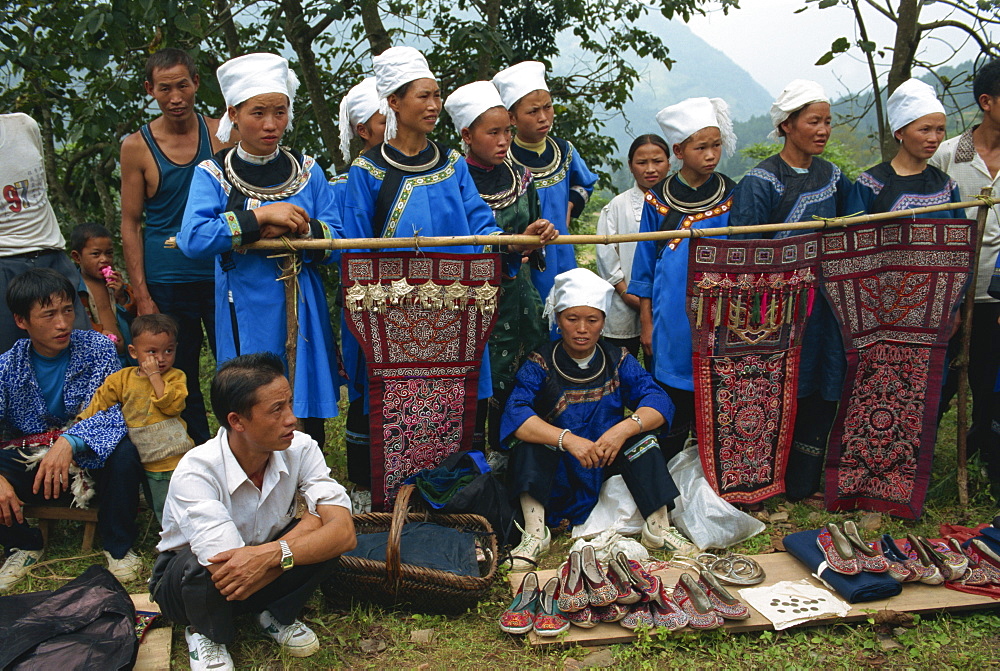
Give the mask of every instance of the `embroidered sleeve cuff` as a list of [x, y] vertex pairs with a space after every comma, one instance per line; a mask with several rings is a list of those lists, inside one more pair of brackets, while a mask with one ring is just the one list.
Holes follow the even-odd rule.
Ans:
[[569, 197], [570, 203], [572, 204], [571, 217], [575, 218], [581, 215], [585, 206], [589, 199], [589, 194], [585, 188], [581, 186], [573, 186], [570, 188]]
[[240, 211], [236, 212], [226, 211], [221, 216], [228, 226], [232, 237], [232, 247], [236, 248], [242, 245], [253, 243], [260, 239], [260, 228], [254, 211]]
[[[317, 219], [310, 219], [310, 237], [315, 240], [329, 240], [334, 237], [332, 230], [325, 222]], [[304, 258], [308, 261], [319, 263], [324, 263], [331, 258], [332, 249], [317, 249], [315, 250], [309, 250], [304, 254]]]

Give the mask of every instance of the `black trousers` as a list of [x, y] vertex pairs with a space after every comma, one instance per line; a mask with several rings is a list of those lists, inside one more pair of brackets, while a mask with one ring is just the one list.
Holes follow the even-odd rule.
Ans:
[[[626, 442], [610, 466], [604, 468], [603, 476], [605, 480], [617, 474], [622, 476], [641, 514], [645, 518], [665, 506], [671, 510], [679, 492], [668, 470], [659, 448], [654, 447], [637, 454], [629, 454], [631, 449], [652, 434], [644, 432]], [[512, 501], [517, 507], [520, 494], [527, 493], [547, 508], [559, 463], [564, 454], [543, 445], [522, 443], [512, 449], [508, 469], [508, 486]]]
[[235, 637], [234, 616], [246, 613], [258, 613], [267, 609], [280, 624], [289, 625], [295, 620], [319, 584], [330, 575], [338, 558], [312, 565], [296, 566], [280, 575], [277, 579], [243, 601], [227, 601], [216, 587], [208, 570], [200, 564], [189, 547], [175, 552], [163, 552], [157, 558], [150, 583], [151, 599], [159, 605], [164, 616], [176, 624], [189, 625], [197, 632], [220, 644], [231, 644]]
[[838, 402], [824, 400], [818, 392], [807, 397], [799, 398], [792, 445], [789, 454], [785, 476], [786, 497], [794, 502], [824, 491], [823, 480], [825, 462], [829, 437], [838, 409]]
[[695, 433], [695, 411], [694, 392], [670, 387], [659, 382], [660, 386], [670, 397], [675, 409], [673, 419], [662, 427], [659, 437], [660, 448], [666, 462], [681, 452], [688, 437]]

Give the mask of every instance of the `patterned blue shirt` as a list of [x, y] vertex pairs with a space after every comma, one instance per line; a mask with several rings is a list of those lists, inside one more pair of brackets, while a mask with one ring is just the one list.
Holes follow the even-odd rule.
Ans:
[[[12, 348], [0, 356], [0, 430], [8, 437], [46, 432], [64, 426], [64, 421], [50, 414], [31, 362], [31, 339], [24, 338], [17, 341]], [[92, 331], [74, 330], [70, 337], [70, 356], [63, 389], [63, 397], [67, 415], [73, 418], [88, 405], [94, 393], [108, 375], [118, 370], [120, 366], [114, 345], [105, 335]], [[65, 432], [69, 439], [76, 438], [82, 440], [90, 450], [74, 451], [74, 458], [79, 466], [85, 468], [100, 468], [127, 432], [120, 406], [116, 405], [77, 423]]]

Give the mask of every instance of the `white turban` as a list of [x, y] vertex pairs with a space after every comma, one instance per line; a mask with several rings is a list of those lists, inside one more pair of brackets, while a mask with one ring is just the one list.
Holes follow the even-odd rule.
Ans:
[[[288, 97], [288, 130], [292, 129], [294, 95], [299, 85], [299, 80], [290, 68], [286, 59], [275, 54], [263, 53], [252, 53], [232, 59], [219, 66], [217, 76], [227, 107], [234, 107], [256, 96], [273, 93], [282, 93]], [[216, 135], [221, 142], [228, 142], [232, 129], [232, 123], [227, 112], [220, 121]]]
[[340, 150], [345, 161], [350, 163], [350, 142], [356, 135], [356, 125], [367, 122], [372, 116], [379, 111], [379, 101], [374, 77], [367, 77], [363, 81], [351, 88], [340, 103], [339, 118]]
[[[735, 150], [737, 140], [730, 117], [727, 103], [721, 98], [698, 97], [688, 99], [663, 109], [656, 115], [656, 119], [662, 130], [669, 147], [682, 143], [700, 130], [710, 127], [717, 127], [720, 131], [724, 155], [731, 156]], [[671, 150], [670, 154], [671, 162], [676, 165], [679, 161]]]
[[891, 129], [893, 133], [910, 123], [924, 116], [935, 113], [945, 114], [945, 110], [933, 87], [919, 80], [911, 78], [901, 84], [889, 97], [887, 103], [887, 112]]
[[823, 102], [828, 103], [830, 102], [822, 86], [816, 82], [808, 80], [796, 79], [789, 83], [778, 97], [771, 105], [770, 114], [773, 129], [768, 136], [769, 140], [777, 142], [781, 137], [778, 130], [779, 126], [788, 119], [791, 114], [813, 103]]
[[476, 81], [458, 88], [448, 97], [444, 104], [445, 109], [451, 118], [460, 137], [463, 128], [470, 128], [473, 124], [484, 112], [495, 107], [505, 107], [499, 93], [491, 81]]
[[509, 110], [520, 100], [525, 96], [537, 90], [549, 91], [545, 78], [545, 65], [537, 61], [525, 61], [509, 67], [499, 72], [493, 77], [492, 82], [498, 91], [505, 107]]
[[547, 316], [551, 327], [555, 327], [557, 315], [567, 309], [580, 306], [596, 308], [606, 315], [611, 305], [615, 290], [611, 284], [588, 269], [576, 268], [563, 272], [555, 277], [554, 284], [547, 298], [543, 316]]
[[379, 102], [379, 111], [386, 116], [386, 127], [384, 139], [387, 141], [395, 137], [397, 129], [396, 115], [389, 107], [388, 96], [406, 84], [419, 79], [428, 78], [436, 81], [436, 77], [430, 70], [426, 58], [415, 48], [404, 46], [390, 48], [372, 59]]

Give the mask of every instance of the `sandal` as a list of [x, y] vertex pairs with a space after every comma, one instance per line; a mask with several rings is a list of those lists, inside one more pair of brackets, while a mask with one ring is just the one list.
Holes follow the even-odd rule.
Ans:
[[499, 622], [500, 628], [504, 631], [511, 634], [523, 634], [531, 631], [534, 627], [535, 614], [538, 608], [540, 595], [538, 585], [537, 572], [526, 573], [520, 587], [512, 602], [500, 617]]
[[582, 561], [583, 581], [590, 605], [597, 607], [606, 606], [615, 602], [618, 596], [618, 590], [608, 582], [605, 571], [596, 558], [595, 550], [593, 545], [584, 545], [582, 549]]
[[722, 616], [717, 613], [707, 594], [703, 591], [688, 573], [682, 573], [674, 588], [673, 595], [674, 600], [689, 619], [688, 625], [694, 629], [714, 629], [720, 627], [724, 622]]
[[558, 578], [553, 577], [545, 584], [540, 593], [538, 611], [534, 619], [534, 632], [540, 636], [555, 636], [569, 629], [570, 623], [565, 614], [560, 611], [556, 602], [555, 596], [559, 583]]
[[579, 551], [572, 551], [560, 570], [558, 606], [565, 613], [570, 613], [578, 611], [586, 607], [591, 603], [585, 587], [582, 565], [582, 559]]
[[714, 575], [707, 571], [702, 569], [697, 584], [707, 595], [716, 612], [724, 618], [735, 620], [744, 620], [750, 617], [749, 609], [745, 604], [735, 597], [718, 581]]
[[873, 573], [884, 573], [889, 571], [889, 561], [870, 544], [864, 541], [861, 537], [855, 522], [849, 520], [843, 523], [842, 532], [855, 550], [855, 554], [861, 565], [862, 570]]
[[862, 572], [861, 564], [856, 555], [852, 545], [844, 535], [836, 524], [830, 523], [821, 529], [816, 541], [817, 545], [823, 553], [827, 564], [831, 570], [846, 575], [856, 575]]

